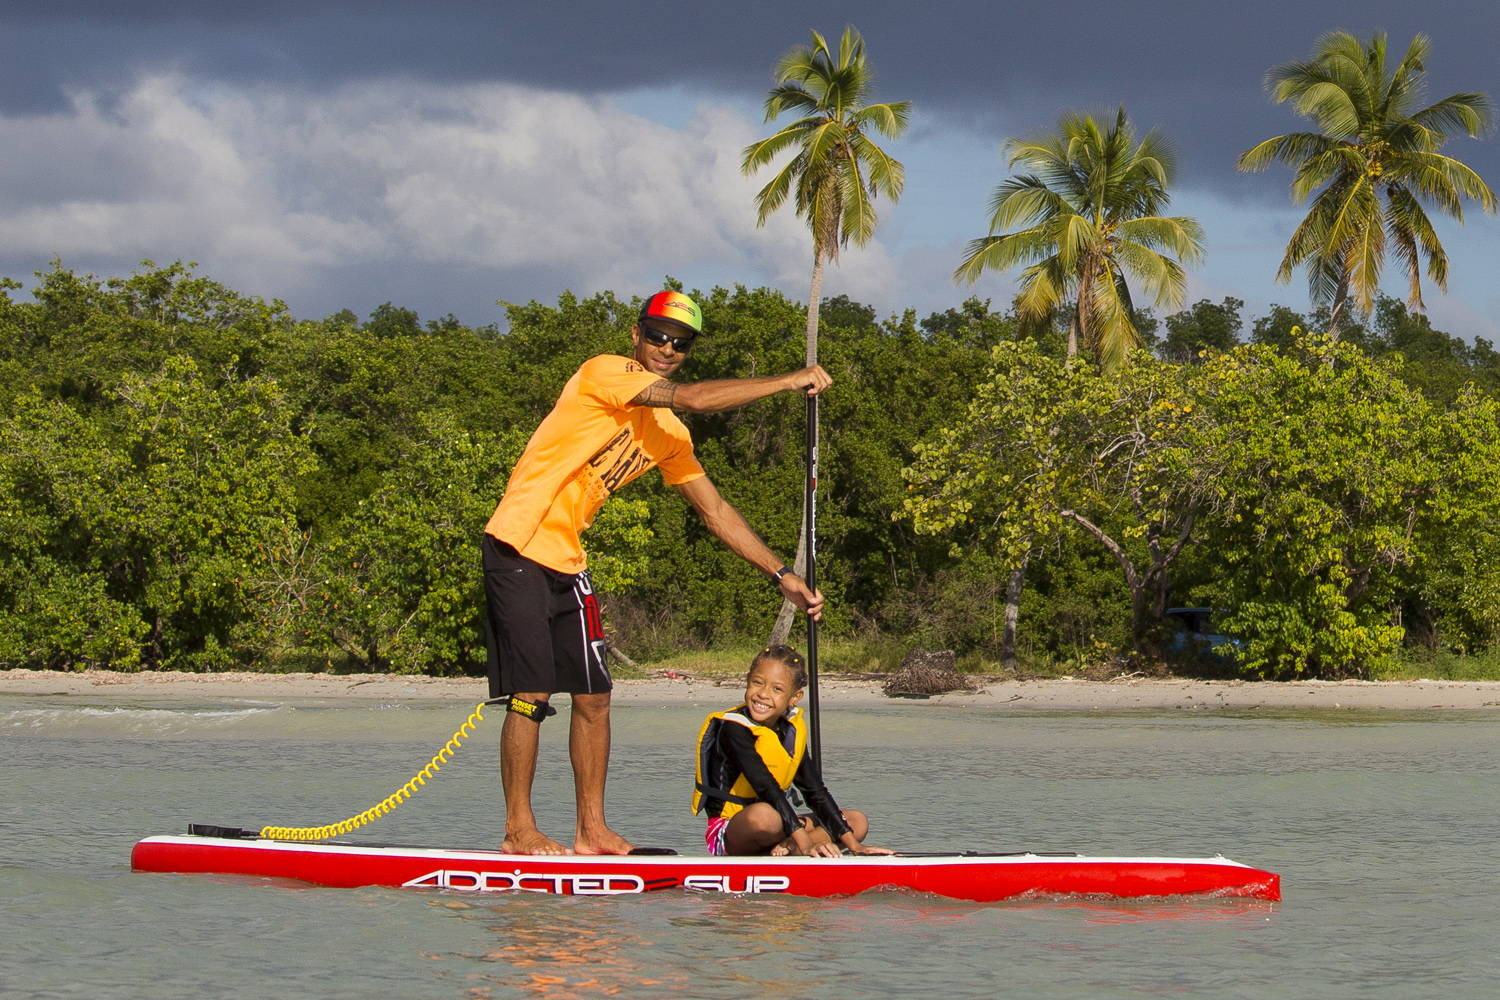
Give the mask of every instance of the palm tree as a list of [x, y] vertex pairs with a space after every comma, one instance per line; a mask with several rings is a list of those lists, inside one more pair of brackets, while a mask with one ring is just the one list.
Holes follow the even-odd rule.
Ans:
[[798, 46], [782, 56], [774, 68], [775, 85], [764, 102], [767, 123], [789, 110], [803, 115], [771, 135], [743, 149], [742, 170], [750, 176], [790, 149], [797, 152], [755, 196], [760, 226], [793, 195], [796, 214], [807, 221], [813, 236], [813, 265], [806, 331], [807, 364], [816, 363], [818, 314], [825, 262], [837, 261], [840, 250], [849, 244], [864, 245], [872, 238], [878, 220], [872, 201], [882, 193], [895, 202], [904, 186], [904, 167], [869, 138], [870, 129], [892, 139], [901, 135], [908, 125], [910, 102], [865, 103], [873, 82], [860, 34], [852, 27], [845, 27], [836, 57], [821, 34], [812, 31], [812, 46]]
[[1102, 123], [1089, 114], [1069, 113], [1061, 118], [1056, 132], [1025, 140], [1007, 140], [1008, 166], [1031, 169], [1000, 184], [991, 200], [990, 235], [970, 241], [954, 278], [972, 283], [987, 269], [1003, 270], [1022, 265], [1017, 302], [1018, 315], [1027, 322], [1046, 321], [1070, 295], [1073, 299], [1067, 355], [1074, 356], [1080, 339], [1106, 368], [1117, 368], [1140, 342], [1127, 275], [1138, 278], [1160, 306], [1179, 307], [1186, 291], [1184, 265], [1202, 257], [1202, 229], [1193, 218], [1160, 216], [1170, 200], [1167, 190], [1175, 172], [1175, 156], [1169, 143], [1153, 129], [1138, 141], [1122, 105], [1112, 122]]
[[[880, 193], [896, 202], [904, 186], [904, 167], [869, 138], [870, 130], [893, 139], [906, 131], [910, 102], [866, 103], [873, 83], [861, 35], [851, 26], [844, 29], [836, 56], [820, 33], [812, 31], [812, 45], [795, 47], [780, 58], [774, 69], [775, 85], [765, 101], [765, 121], [770, 122], [789, 110], [802, 116], [743, 150], [742, 171], [750, 176], [792, 149], [795, 153], [756, 195], [759, 226], [792, 197], [797, 215], [807, 221], [813, 237], [813, 262], [806, 323], [806, 364], [817, 364], [818, 318], [825, 264], [836, 259], [847, 244], [864, 245], [872, 238], [878, 221], [873, 201]], [[784, 601], [771, 636], [773, 642], [783, 642], [790, 630], [794, 607]], [[806, 565], [805, 508], [794, 570], [803, 575]]]
[[1448, 258], [1421, 203], [1426, 201], [1461, 222], [1463, 197], [1474, 199], [1488, 212], [1495, 212], [1496, 196], [1472, 168], [1438, 151], [1459, 130], [1475, 138], [1490, 126], [1492, 102], [1482, 93], [1456, 93], [1419, 110], [1430, 43], [1426, 35], [1416, 34], [1394, 71], [1387, 69], [1387, 35], [1376, 32], [1367, 45], [1345, 31], [1324, 35], [1310, 60], [1282, 63], [1267, 72], [1266, 85], [1276, 103], [1290, 101], [1298, 113], [1315, 121], [1321, 131], [1290, 133], [1265, 140], [1238, 157], [1239, 169], [1259, 172], [1278, 160], [1296, 169], [1290, 192], [1298, 205], [1317, 190], [1309, 212], [1292, 235], [1276, 277], [1287, 282], [1296, 267], [1306, 265], [1313, 302], [1332, 304], [1329, 333], [1336, 337], [1350, 299], [1361, 313], [1372, 308], [1387, 250], [1394, 254], [1409, 277], [1409, 306], [1422, 307], [1420, 264], [1425, 256], [1429, 278], [1446, 291]]

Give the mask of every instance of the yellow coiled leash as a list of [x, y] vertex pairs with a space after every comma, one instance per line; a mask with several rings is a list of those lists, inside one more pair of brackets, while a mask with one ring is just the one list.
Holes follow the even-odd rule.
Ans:
[[441, 769], [473, 733], [477, 724], [483, 720], [482, 710], [488, 702], [482, 702], [473, 710], [465, 721], [424, 768], [400, 788], [378, 804], [342, 822], [318, 827], [295, 827], [265, 826], [258, 831], [260, 838], [293, 841], [318, 841], [348, 833], [389, 813], [405, 801]]

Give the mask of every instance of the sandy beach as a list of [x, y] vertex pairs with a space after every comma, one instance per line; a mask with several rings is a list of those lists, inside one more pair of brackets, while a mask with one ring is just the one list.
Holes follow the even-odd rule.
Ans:
[[[1339, 710], [1500, 710], [1500, 682], [1418, 680], [1395, 682], [1341, 681], [1265, 682], [1124, 678], [1104, 682], [1063, 679], [997, 681], [973, 693], [951, 693], [924, 699], [887, 697], [879, 679], [847, 679], [831, 675], [820, 682], [820, 701], [833, 705], [884, 704], [994, 706], [1055, 711], [1295, 708]], [[419, 699], [465, 703], [482, 699], [486, 693], [483, 679], [393, 675], [367, 675], [224, 673], [126, 673], [107, 671], [63, 672], [0, 670], [0, 694], [36, 697], [287, 701], [362, 699], [394, 700]], [[739, 681], [678, 675], [616, 682], [615, 701], [624, 704], [717, 703], [738, 690]]]

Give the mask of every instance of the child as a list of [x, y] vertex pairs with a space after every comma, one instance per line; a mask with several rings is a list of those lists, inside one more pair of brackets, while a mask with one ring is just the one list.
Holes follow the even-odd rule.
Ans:
[[[828, 792], [815, 762], [806, 754], [807, 730], [803, 713], [798, 707], [807, 678], [803, 657], [786, 645], [767, 647], [751, 661], [743, 704], [730, 711], [709, 714], [699, 735], [697, 783], [693, 799], [693, 812], [707, 809], [708, 825], [705, 838], [710, 855], [795, 854], [838, 858], [841, 846], [856, 854], [892, 854], [890, 850], [862, 844], [869, 827], [866, 816], [855, 810], [842, 811]], [[795, 783], [815, 815], [798, 817], [785, 792]]]

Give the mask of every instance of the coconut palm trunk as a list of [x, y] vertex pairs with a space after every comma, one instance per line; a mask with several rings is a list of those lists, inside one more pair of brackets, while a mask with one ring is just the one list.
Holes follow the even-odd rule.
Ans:
[[[821, 247], [815, 247], [807, 311], [807, 321], [805, 330], [806, 346], [805, 364], [810, 365], [818, 364], [818, 334], [819, 312], [824, 271], [824, 255]], [[783, 598], [768, 641], [769, 646], [787, 642], [797, 610], [793, 603]], [[805, 577], [807, 565], [807, 553], [806, 549], [808, 509], [806, 499], [804, 495], [794, 567], [795, 574]]]
[[1016, 669], [1016, 642], [1018, 630], [1019, 606], [1023, 592], [1025, 575], [1031, 554], [1029, 549], [1017, 566], [1013, 568], [1008, 576], [1003, 614], [1003, 629], [1000, 648], [1000, 658], [1002, 666], [1013, 674]]

